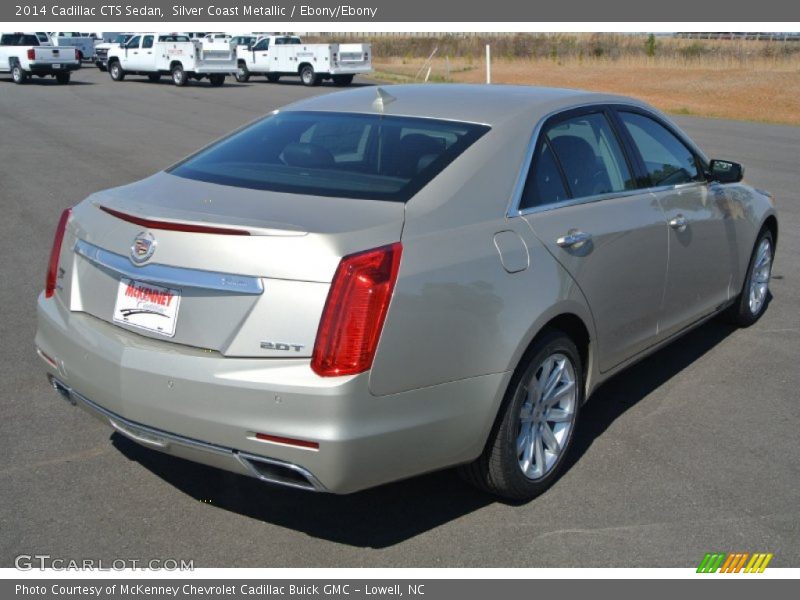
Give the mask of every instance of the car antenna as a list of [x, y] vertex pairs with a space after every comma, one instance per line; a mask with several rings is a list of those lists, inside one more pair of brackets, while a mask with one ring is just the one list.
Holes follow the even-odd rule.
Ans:
[[386, 105], [387, 105], [396, 100], [396, 98], [388, 93], [380, 87], [376, 88], [377, 93], [377, 97], [373, 103], [373, 108], [379, 111], [383, 112]]

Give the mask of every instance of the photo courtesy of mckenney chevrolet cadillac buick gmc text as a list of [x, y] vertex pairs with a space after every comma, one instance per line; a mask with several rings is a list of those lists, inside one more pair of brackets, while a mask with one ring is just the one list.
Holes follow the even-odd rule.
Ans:
[[457, 464], [467, 480], [503, 498], [531, 499], [552, 484], [563, 470], [584, 402], [601, 382], [718, 313], [745, 327], [765, 311], [779, 224], [771, 196], [742, 183], [743, 166], [726, 160], [711, 160], [667, 118], [647, 105], [625, 97], [561, 89], [506, 86], [402, 86], [366, 87], [307, 99], [274, 112], [148, 179], [93, 194], [61, 216], [38, 309], [37, 347], [53, 385], [66, 398], [146, 447], [275, 483], [312, 490], [346, 493]]

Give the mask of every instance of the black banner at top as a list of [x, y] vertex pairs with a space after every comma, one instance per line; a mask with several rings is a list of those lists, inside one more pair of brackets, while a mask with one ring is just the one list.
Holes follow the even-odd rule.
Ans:
[[322, 22], [335, 23], [358, 22], [415, 22], [419, 23], [488, 22], [707, 22], [712, 26], [719, 22], [784, 22], [788, 24], [800, 20], [800, 10], [797, 3], [784, 0], [710, 0], [703, 2], [692, 0], [671, 0], [667, 2], [646, 2], [634, 0], [531, 0], [524, 2], [517, 0], [456, 0], [433, 2], [429, 0], [318, 0], [263, 2], [256, 0], [135, 0], [117, 3], [113, 0], [11, 0], [0, 5], [0, 22], [143, 22], [210, 21], [233, 22]]

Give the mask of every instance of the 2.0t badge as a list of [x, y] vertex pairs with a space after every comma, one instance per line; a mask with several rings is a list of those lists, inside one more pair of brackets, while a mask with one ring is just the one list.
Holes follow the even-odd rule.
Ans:
[[130, 258], [133, 263], [138, 265], [146, 262], [151, 258], [155, 251], [157, 243], [152, 233], [148, 232], [142, 232], [135, 237], [130, 250]]

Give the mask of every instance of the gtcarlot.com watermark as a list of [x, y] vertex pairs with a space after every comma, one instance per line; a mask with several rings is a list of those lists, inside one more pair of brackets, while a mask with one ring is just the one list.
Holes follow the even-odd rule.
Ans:
[[83, 558], [79, 559], [58, 557], [45, 554], [24, 554], [16, 556], [14, 564], [16, 569], [23, 571], [39, 570], [68, 571], [123, 571], [127, 570], [160, 571], [194, 571], [194, 564], [192, 560], [165, 558], [143, 559], [121, 559]]

